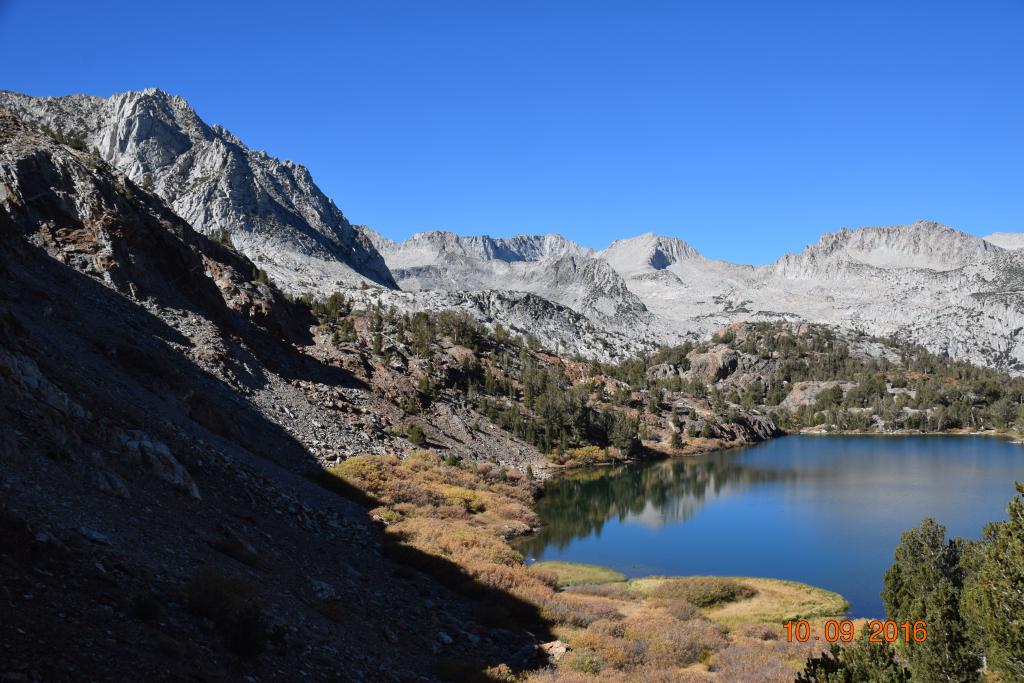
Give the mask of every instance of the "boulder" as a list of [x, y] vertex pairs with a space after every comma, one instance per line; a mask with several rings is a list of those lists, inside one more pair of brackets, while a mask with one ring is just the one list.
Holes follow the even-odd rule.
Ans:
[[724, 345], [719, 345], [704, 353], [692, 352], [688, 357], [690, 361], [690, 369], [687, 374], [692, 378], [696, 378], [709, 383], [713, 383], [726, 378], [736, 370], [738, 366], [740, 353]]
[[539, 651], [545, 656], [551, 664], [557, 663], [571, 648], [568, 644], [560, 640], [554, 640], [538, 646]]
[[676, 365], [669, 363], [662, 363], [652, 366], [647, 369], [646, 376], [649, 381], [665, 380], [680, 376], [683, 374]]
[[128, 464], [139, 465], [149, 470], [158, 478], [171, 484], [196, 499], [201, 499], [200, 493], [188, 470], [175, 458], [166, 444], [158, 441], [152, 441], [142, 432], [133, 430], [121, 435], [122, 451]]

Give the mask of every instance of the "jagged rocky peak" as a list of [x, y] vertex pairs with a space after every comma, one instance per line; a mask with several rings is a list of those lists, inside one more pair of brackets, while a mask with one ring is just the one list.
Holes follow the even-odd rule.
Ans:
[[1024, 233], [1014, 232], [997, 232], [982, 238], [987, 242], [1006, 250], [1019, 250], [1024, 249]]
[[[125, 175], [85, 151], [75, 150], [32, 127], [8, 111], [0, 110], [0, 230], [6, 230], [45, 250], [55, 261], [90, 276], [135, 300], [153, 302], [162, 307], [194, 311], [225, 325], [235, 334], [247, 333], [250, 323], [274, 332], [274, 336], [308, 344], [309, 312], [287, 301], [276, 288], [253, 281], [254, 264], [228, 247], [197, 233], [156, 196], [131, 184]], [[4, 256], [10, 257], [22, 247], [20, 240], [6, 240]]]
[[448, 257], [469, 258], [485, 261], [503, 261], [508, 262], [539, 261], [566, 256], [590, 256], [593, 252], [557, 234], [537, 235], [517, 235], [510, 238], [494, 238], [486, 235], [464, 237], [448, 231], [430, 231], [416, 234], [403, 243], [381, 243], [388, 256], [388, 262], [405, 263], [421, 263], [428, 259], [439, 259]]
[[980, 238], [932, 221], [918, 221], [912, 224], [884, 227], [868, 227], [851, 230], [847, 228], [823, 235], [816, 246], [809, 246], [800, 256], [788, 255], [780, 261], [792, 266], [796, 261], [812, 262], [845, 262], [881, 268], [914, 268], [941, 271], [955, 270], [998, 253], [1000, 248]]
[[662, 236], [652, 232], [648, 232], [635, 237], [616, 241], [599, 253], [600, 258], [604, 259], [619, 273], [635, 273], [653, 270], [661, 270], [681, 261], [703, 258], [699, 253], [684, 241], [678, 238]]
[[156, 193], [180, 216], [206, 235], [225, 236], [288, 291], [330, 292], [347, 285], [368, 281], [390, 287], [396, 286], [383, 260], [366, 233], [355, 229], [330, 199], [316, 185], [306, 167], [249, 149], [225, 128], [207, 125], [184, 99], [153, 88], [104, 98], [81, 95], [41, 98], [0, 91], [0, 106], [62, 139], [93, 150], [139, 185]]

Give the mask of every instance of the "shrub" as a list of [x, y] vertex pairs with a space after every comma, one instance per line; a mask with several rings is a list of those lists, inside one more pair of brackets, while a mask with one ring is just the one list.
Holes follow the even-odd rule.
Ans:
[[[911, 680], [911, 673], [897, 660], [895, 650], [887, 643], [871, 643], [867, 638], [867, 629], [864, 629], [861, 638], [849, 646], [832, 645], [829, 650], [819, 656], [808, 659], [802, 672], [795, 681], [807, 683], [845, 683], [849, 681], [876, 681], [880, 683], [901, 683]], [[967, 679], [948, 679], [951, 680], [966, 680], [977, 679], [976, 673]]]
[[700, 608], [706, 608], [753, 597], [758, 592], [753, 588], [734, 580], [715, 577], [687, 577], [683, 578], [665, 580], [653, 589], [649, 595], [656, 598], [682, 598]]
[[486, 504], [482, 493], [463, 487], [451, 485], [442, 485], [440, 491], [446, 503], [453, 506], [463, 508], [466, 512], [473, 513], [483, 512], [486, 508]]
[[541, 616], [550, 622], [578, 627], [585, 627], [598, 620], [612, 620], [621, 618], [621, 615], [614, 606], [593, 600], [587, 600], [564, 594], [557, 594], [541, 603]]
[[424, 445], [426, 442], [426, 436], [424, 431], [421, 426], [415, 422], [408, 427], [406, 438], [415, 445]]
[[666, 615], [648, 614], [630, 618], [625, 622], [624, 635], [627, 639], [647, 642], [646, 662], [657, 668], [669, 668], [689, 665], [702, 660], [710, 653], [724, 646], [726, 642], [719, 627], [702, 619], [679, 621]]
[[567, 666], [574, 671], [595, 676], [601, 673], [602, 663], [594, 657], [586, 654], [578, 653], [574, 653], [568, 661]]
[[696, 618], [700, 615], [699, 609], [685, 599], [680, 598], [661, 600], [660, 608], [674, 618], [681, 621], [685, 621]]
[[777, 641], [780, 637], [780, 628], [771, 624], [753, 624], [745, 627], [742, 631], [742, 635], [762, 641]]
[[[721, 679], [727, 681], [757, 681], [761, 683], [788, 683], [793, 680], [793, 670], [787, 662], [774, 651], [763, 644], [749, 645], [734, 645], [717, 652], [714, 659], [714, 669]], [[876, 679], [857, 678], [845, 680], [854, 681], [876, 681]]]

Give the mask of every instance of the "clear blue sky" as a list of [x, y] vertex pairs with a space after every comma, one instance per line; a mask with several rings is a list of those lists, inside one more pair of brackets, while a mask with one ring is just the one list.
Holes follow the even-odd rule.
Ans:
[[1024, 0], [826, 0], [663, 2], [429, 1], [307, 2], [57, 2], [0, 0], [0, 87], [42, 96], [82, 92], [99, 95], [154, 85], [187, 98], [206, 121], [223, 124], [254, 148], [305, 164], [352, 221], [366, 224], [395, 239], [426, 228], [501, 235], [555, 231], [593, 247], [648, 230], [682, 237], [709, 256], [749, 262], [767, 262], [841, 226], [886, 225], [928, 217], [980, 235], [997, 230], [1024, 230]]

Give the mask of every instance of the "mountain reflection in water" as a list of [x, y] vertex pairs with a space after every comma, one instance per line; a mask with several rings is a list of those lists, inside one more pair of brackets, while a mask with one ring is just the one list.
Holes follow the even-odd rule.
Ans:
[[600, 533], [606, 522], [613, 517], [622, 523], [628, 519], [652, 526], [688, 521], [709, 498], [726, 495], [751, 484], [795, 479], [800, 473], [791, 469], [742, 466], [732, 450], [697, 459], [682, 459], [571, 471], [549, 482], [537, 508], [546, 525], [536, 533], [522, 540], [517, 546], [526, 557], [549, 547], [563, 548], [574, 539]]
[[527, 559], [554, 559], [607, 565], [632, 576], [655, 574], [763, 576], [801, 581], [842, 593], [851, 603], [851, 612], [858, 616], [882, 616], [879, 590], [901, 533], [930, 515], [946, 526], [950, 534], [978, 538], [986, 523], [1005, 518], [1005, 507], [1014, 493], [1013, 480], [1024, 480], [1024, 448], [1004, 440], [978, 436], [790, 436], [754, 446], [701, 457], [568, 472], [549, 481], [537, 506], [544, 525], [536, 534], [520, 540], [517, 545]]

